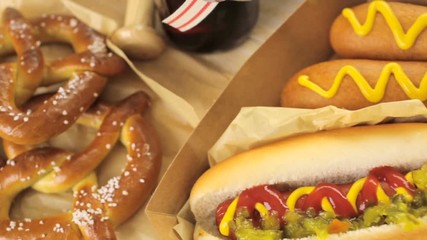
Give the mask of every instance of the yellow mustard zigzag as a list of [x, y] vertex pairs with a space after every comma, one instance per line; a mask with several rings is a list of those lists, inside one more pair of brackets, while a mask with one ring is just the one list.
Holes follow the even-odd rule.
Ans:
[[353, 66], [347, 65], [341, 68], [335, 77], [334, 81], [329, 90], [325, 90], [315, 83], [310, 80], [309, 76], [305, 75], [299, 76], [298, 81], [299, 84], [310, 89], [325, 98], [331, 98], [337, 93], [342, 82], [345, 76], [348, 75], [354, 80], [364, 97], [369, 101], [375, 103], [381, 101], [384, 96], [387, 85], [390, 79], [390, 75], [393, 74], [398, 83], [407, 96], [411, 99], [418, 99], [422, 101], [427, 100], [427, 74], [424, 75], [420, 83], [419, 87], [416, 87], [408, 77], [400, 65], [394, 62], [390, 62], [385, 65], [382, 70], [379, 78], [374, 88], [372, 88], [362, 74]]
[[400, 49], [408, 49], [412, 47], [416, 40], [419, 35], [424, 31], [427, 26], [427, 14], [420, 15], [412, 26], [408, 29], [407, 33], [405, 33], [399, 21], [394, 13], [392, 9], [387, 2], [383, 1], [372, 1], [369, 6], [367, 17], [365, 22], [363, 25], [359, 22], [354, 13], [352, 9], [346, 7], [342, 12], [343, 16], [349, 21], [352, 26], [355, 33], [361, 36], [366, 36], [372, 29], [374, 24], [375, 18], [376, 13], [378, 12], [382, 14], [390, 28], [396, 42], [396, 43]]

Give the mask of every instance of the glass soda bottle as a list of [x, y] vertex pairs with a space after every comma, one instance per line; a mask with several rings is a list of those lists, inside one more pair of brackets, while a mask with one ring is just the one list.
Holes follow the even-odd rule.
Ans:
[[[218, 50], [225, 50], [238, 45], [245, 39], [253, 28], [257, 21], [259, 13], [259, 0], [252, 0], [250, 1], [226, 1], [220, 2], [210, 14], [197, 25], [188, 31], [182, 32], [164, 23], [162, 25], [164, 30], [170, 41], [178, 47], [185, 50], [199, 52], [210, 52]], [[159, 10], [161, 19], [165, 18], [179, 8], [183, 4], [185, 0], [162, 0]]]

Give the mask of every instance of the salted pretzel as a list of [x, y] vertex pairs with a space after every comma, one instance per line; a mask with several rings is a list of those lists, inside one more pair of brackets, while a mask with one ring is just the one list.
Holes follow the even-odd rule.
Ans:
[[[99, 128], [95, 138], [91, 144], [79, 153], [74, 154], [61, 149], [49, 147], [21, 146], [7, 141], [3, 143], [9, 159], [4, 167], [0, 168], [0, 239], [116, 239], [114, 231], [115, 227], [127, 220], [145, 203], [156, 184], [161, 164], [161, 152], [159, 143], [154, 131], [142, 116], [142, 111], [147, 107], [149, 102], [147, 96], [141, 92], [137, 92], [113, 106], [101, 105], [97, 118], [92, 114], [86, 114], [82, 119], [83, 124]], [[73, 208], [68, 212], [40, 219], [29, 219], [11, 220], [8, 214], [11, 202], [18, 193], [29, 187], [33, 187], [53, 175], [71, 179], [74, 198]], [[121, 175], [110, 179], [106, 185], [99, 187], [92, 167], [84, 169], [92, 159], [97, 162], [98, 157], [104, 158], [113, 147], [118, 138], [127, 150], [126, 165], [122, 171]], [[73, 167], [72, 161], [77, 166], [74, 170], [78, 177], [61, 173], [67, 167]], [[45, 187], [53, 187], [42, 184], [37, 189]]]
[[111, 77], [116, 75], [122, 71], [125, 67], [125, 62], [118, 56], [108, 51], [105, 42], [105, 37], [101, 35], [74, 17], [65, 15], [58, 15], [50, 14], [32, 20], [31, 22], [36, 31], [36, 35], [42, 43], [49, 42], [65, 42], [71, 44], [76, 53], [54, 61], [47, 66], [43, 80], [43, 84], [47, 84], [65, 80], [71, 76], [73, 72], [87, 70], [95, 72], [103, 76]]
[[40, 43], [35, 37], [31, 26], [27, 20], [23, 18], [19, 12], [10, 8], [6, 8], [3, 14], [2, 22], [3, 30], [0, 34], [0, 53], [4, 54], [11, 50], [15, 50], [18, 60], [17, 64], [5, 65], [9, 68], [13, 68], [15, 77], [10, 80], [15, 82], [15, 93], [19, 104], [27, 100], [31, 97], [35, 90], [41, 83], [44, 73], [44, 59], [40, 47]]
[[[21, 144], [35, 144], [43, 142], [69, 128], [78, 118], [96, 99], [102, 91], [106, 83], [106, 78], [120, 73], [125, 67], [123, 60], [107, 51], [103, 37], [73, 17], [56, 15], [49, 15], [34, 19], [30, 21], [23, 18], [19, 12], [11, 8], [6, 8], [3, 14], [2, 29], [0, 33], [0, 54], [5, 54], [15, 51], [18, 58], [17, 63], [7, 63], [0, 65], [0, 85], [3, 89], [0, 93], [0, 137]], [[46, 64], [41, 53], [40, 44], [53, 41], [58, 42], [69, 42], [73, 47], [76, 53], [67, 57]], [[66, 85], [59, 88], [56, 94], [35, 108], [35, 112], [21, 107], [34, 93], [39, 86], [63, 81], [69, 78]]]
[[39, 191], [48, 193], [61, 192], [68, 190], [86, 176], [98, 166], [116, 143], [118, 141], [120, 134], [120, 129], [128, 118], [133, 115], [142, 113], [148, 106], [149, 101], [145, 94], [141, 92], [138, 92], [125, 99], [116, 106], [113, 106], [104, 117], [96, 135], [92, 142], [84, 149], [79, 153], [71, 156], [70, 160], [61, 165], [55, 172], [52, 172], [32, 186], [33, 188]]

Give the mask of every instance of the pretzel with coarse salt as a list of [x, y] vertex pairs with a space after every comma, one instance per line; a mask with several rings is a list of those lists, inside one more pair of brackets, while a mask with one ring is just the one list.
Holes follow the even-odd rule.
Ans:
[[[52, 147], [34, 148], [29, 150], [24, 148], [12, 152], [17, 155], [9, 159], [4, 167], [0, 169], [0, 179], [8, 179], [8, 185], [2, 186], [0, 181], [0, 202], [6, 205], [0, 205], [0, 239], [115, 239], [114, 228], [128, 219], [145, 203], [156, 184], [161, 164], [161, 152], [159, 143], [155, 132], [142, 116], [140, 111], [117, 110], [133, 106], [138, 109], [146, 107], [147, 101], [145, 94], [137, 92], [113, 107], [103, 115], [103, 122], [98, 133], [102, 135], [106, 132], [114, 131], [118, 125], [120, 140], [128, 151], [126, 165], [122, 171], [121, 175], [110, 179], [106, 185], [98, 187], [95, 174], [90, 170], [88, 174], [79, 179], [73, 188], [75, 199], [72, 210], [66, 213], [41, 219], [32, 219], [10, 220], [8, 214], [11, 199], [18, 193], [28, 187], [33, 186], [50, 174], [59, 172], [67, 162], [74, 161], [73, 156], [82, 153], [73, 154]], [[102, 144], [90, 144], [100, 152], [107, 152], [111, 147], [107, 147], [102, 140]], [[7, 143], [7, 148], [20, 147], [13, 143]], [[134, 106], [135, 104], [144, 99], [145, 105]], [[117, 123], [113, 119], [125, 119]], [[113, 135], [103, 135], [108, 138]], [[83, 171], [82, 168], [75, 171]]]
[[[11, 8], [6, 8], [3, 14], [3, 30], [0, 34], [0, 53], [4, 54], [15, 50], [18, 56], [18, 63], [9, 63], [0, 65], [0, 85], [3, 89], [0, 93], [0, 137], [21, 144], [38, 144], [64, 131], [92, 104], [103, 89], [106, 83], [104, 76], [112, 76], [122, 71], [125, 66], [123, 60], [108, 52], [103, 37], [73, 17], [53, 15], [45, 16], [35, 19], [30, 22], [23, 18], [19, 12]], [[38, 106], [35, 111], [27, 111], [21, 107], [33, 94], [37, 87], [41, 84], [49, 84], [64, 80], [70, 78], [65, 87], [60, 87], [57, 93], [50, 99]], [[74, 47], [76, 54], [54, 61], [50, 65], [46, 65], [40, 50], [41, 43], [46, 41], [63, 41], [70, 42]]]
[[116, 105], [112, 107], [103, 119], [101, 124], [95, 137], [89, 145], [79, 153], [75, 154], [66, 162], [57, 169], [57, 171], [52, 172], [32, 186], [33, 188], [41, 192], [51, 193], [56, 192], [63, 192], [69, 189], [86, 176], [90, 174], [103, 160], [116, 144], [119, 139], [122, 126], [129, 117], [136, 114], [141, 114], [148, 106], [149, 100], [145, 93], [141, 92], [137, 92], [126, 98]]
[[29, 99], [33, 94], [36, 88], [41, 84], [44, 73], [44, 59], [40, 47], [40, 43], [34, 35], [34, 32], [29, 22], [17, 11], [11, 8], [4, 9], [2, 20], [2, 32], [0, 32], [0, 53], [6, 53], [12, 50], [16, 52], [18, 60], [16, 64], [10, 64], [5, 66], [14, 69], [14, 77], [8, 79], [15, 82], [15, 94], [18, 105]]
[[31, 109], [19, 108], [14, 103], [14, 84], [8, 79], [13, 79], [14, 72], [13, 68], [9, 68], [4, 64], [0, 66], [0, 86], [2, 90], [0, 93], [0, 137], [7, 140], [20, 144], [35, 144], [44, 142], [50, 138], [68, 129], [77, 119], [79, 115], [92, 105], [106, 84], [106, 79], [92, 72], [87, 71], [77, 74], [69, 80], [65, 86], [60, 88], [53, 96]]
[[105, 37], [101, 35], [85, 24], [72, 16], [49, 14], [32, 20], [31, 22], [35, 29], [36, 35], [40, 40], [42, 44], [52, 42], [63, 42], [71, 44], [76, 53], [54, 61], [47, 66], [42, 84], [47, 84], [65, 80], [71, 76], [73, 72], [86, 70], [95, 72], [103, 76], [112, 77], [123, 71], [125, 67], [125, 62], [118, 56], [108, 51], [105, 42]]
[[[16, 10], [12, 8], [6, 8], [3, 14], [3, 31], [0, 31], [0, 55], [4, 55], [14, 51], [18, 53], [30, 49], [38, 54], [32, 57], [31, 63], [37, 65], [39, 70], [44, 67], [41, 77], [39, 72], [38, 78], [42, 77], [41, 84], [46, 85], [67, 80], [75, 71], [92, 71], [104, 76], [110, 77], [122, 72], [125, 67], [125, 62], [116, 55], [108, 51], [105, 42], [105, 37], [98, 33], [88, 26], [72, 16], [51, 14], [27, 20]], [[53, 42], [62, 42], [71, 44], [75, 53], [63, 58], [57, 59], [48, 64], [44, 64], [43, 57], [40, 51], [40, 45]], [[21, 103], [28, 99], [33, 93], [38, 84], [32, 82], [32, 89], [29, 85], [27, 92], [17, 96], [17, 102]], [[33, 74], [35, 70], [24, 69], [23, 73], [28, 72], [35, 78]], [[22, 84], [31, 84], [25, 76], [22, 80]]]

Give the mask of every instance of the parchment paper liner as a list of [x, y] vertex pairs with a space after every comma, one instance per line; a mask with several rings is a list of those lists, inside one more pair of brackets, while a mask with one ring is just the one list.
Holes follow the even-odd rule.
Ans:
[[[354, 111], [344, 110], [332, 106], [312, 110], [308, 109], [304, 109], [273, 107], [247, 107], [242, 109], [222, 135], [209, 151], [207, 156], [211, 166], [224, 160], [227, 158], [245, 150], [283, 138], [294, 135], [310, 132], [355, 126], [355, 125], [368, 124], [372, 125], [380, 123], [391, 122], [404, 122], [411, 121], [423, 122], [427, 120], [427, 109], [422, 102], [415, 100], [409, 100], [405, 101], [386, 103], [376, 105], [359, 110]], [[174, 229], [179, 236], [183, 239], [191, 239], [194, 229], [194, 220], [187, 202], [177, 216], [178, 222]]]

